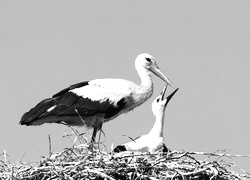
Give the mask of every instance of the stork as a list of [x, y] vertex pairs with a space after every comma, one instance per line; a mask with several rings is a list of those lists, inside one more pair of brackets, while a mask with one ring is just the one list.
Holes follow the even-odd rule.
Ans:
[[169, 85], [173, 87], [172, 83], [170, 81], [162, 72], [151, 55], [146, 53], [141, 53], [135, 60], [135, 67], [141, 80], [140, 86], [128, 80], [107, 78], [81, 82], [70, 86], [53, 95], [52, 97], [43, 100], [23, 115], [20, 122], [21, 125], [40, 125], [46, 123], [58, 123], [70, 126], [84, 126], [88, 128], [93, 128], [93, 132], [91, 142], [95, 142], [95, 138], [98, 131], [101, 130], [103, 123], [111, 120], [124, 113], [127, 113], [143, 103], [150, 98], [153, 92], [153, 84], [151, 75], [151, 71], [153, 73], [164, 81]]
[[125, 144], [116, 146], [112, 151], [116, 153], [124, 151], [146, 152], [148, 152], [153, 153], [162, 149], [164, 153], [165, 152], [169, 152], [170, 150], [166, 147], [164, 143], [163, 132], [164, 120], [165, 114], [165, 110], [168, 103], [175, 93], [177, 92], [178, 88], [168, 96], [164, 100], [164, 95], [166, 91], [167, 87], [168, 86], [165, 86], [161, 94], [155, 98], [155, 99], [152, 104], [152, 111], [155, 117], [155, 122], [153, 127], [148, 134], [140, 136], [132, 141]]

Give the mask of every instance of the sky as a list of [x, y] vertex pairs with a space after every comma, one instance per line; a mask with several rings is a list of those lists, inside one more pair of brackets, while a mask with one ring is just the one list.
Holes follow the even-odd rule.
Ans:
[[[47, 1], [15, 0], [13, 1], [0, 1], [0, 66], [1, 98], [0, 155], [5, 150], [8, 155], [8, 161], [12, 163], [19, 161], [37, 161], [49, 153], [49, 144], [48, 138], [50, 134], [53, 152], [58, 152], [72, 145], [72, 139], [62, 138], [65, 132], [69, 134], [73, 131], [67, 126], [55, 124], [47, 124], [40, 126], [22, 126], [18, 124], [22, 115], [43, 99], [49, 97], [72, 84], [98, 78], [122, 78], [141, 83], [134, 67], [134, 60], [138, 54], [146, 52], [152, 55], [161, 69], [179, 90], [171, 100], [166, 110], [164, 132], [165, 144], [173, 150], [197, 151], [212, 152], [222, 149], [232, 154], [250, 154], [249, 132], [250, 122], [250, 73], [249, 69], [250, 65], [250, 1], [222, 1], [169, 1], [137, 0], [119, 1], [115, 0], [101, 1], [71, 1], [61, 0]], [[151, 103], [164, 87], [164, 82], [158, 78], [154, 76], [154, 92], [152, 97], [145, 103], [133, 111], [120, 116], [114, 120], [104, 124], [103, 129], [105, 136], [103, 140], [107, 149], [118, 144], [128, 142], [130, 137], [136, 137], [147, 133], [152, 127], [155, 120], [151, 110]], [[238, 158], [230, 160], [237, 163], [240, 168], [250, 170], [250, 158]], [[82, 128], [76, 128], [82, 132], [87, 132]], [[90, 131], [85, 137], [92, 136]]]

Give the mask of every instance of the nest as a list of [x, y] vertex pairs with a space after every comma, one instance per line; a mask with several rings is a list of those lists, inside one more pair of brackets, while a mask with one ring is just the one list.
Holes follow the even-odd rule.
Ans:
[[[39, 162], [33, 162], [13, 164], [8, 164], [3, 161], [0, 164], [0, 175], [1, 179], [24, 179], [29, 180], [66, 179], [72, 180], [77, 179], [103, 179], [112, 180], [116, 179], [129, 180], [133, 179], [148, 180], [166, 179], [177, 180], [181, 179], [206, 180], [214, 180], [218, 179], [223, 180], [229, 180], [250, 179], [250, 174], [246, 171], [242, 174], [240, 174], [230, 170], [232, 164], [223, 160], [223, 157], [233, 156], [228, 154], [196, 152], [185, 152], [175, 151], [165, 154], [161, 153], [161, 152], [153, 154], [145, 153], [119, 153], [117, 154], [105, 152], [97, 148], [93, 148], [86, 144], [82, 144], [64, 150], [64, 151], [57, 153], [53, 153], [47, 157], [43, 157]], [[197, 155], [207, 156], [209, 158], [213, 156], [218, 158], [208, 161], [208, 159], [202, 160], [197, 160], [194, 156]]]
[[[237, 166], [235, 164], [224, 160], [225, 158], [240, 157], [250, 157], [250, 155], [234, 155], [228, 154], [223, 151], [214, 153], [174, 151], [167, 153], [158, 152], [153, 154], [147, 153], [126, 152], [116, 153], [108, 153], [106, 148], [100, 148], [102, 143], [94, 144], [88, 144], [86, 138], [76, 130], [72, 129], [75, 136], [72, 148], [66, 148], [63, 152], [53, 153], [51, 151], [51, 146], [50, 135], [49, 138], [49, 147], [50, 155], [44, 157], [38, 162], [21, 162], [13, 164], [7, 163], [7, 155], [5, 151], [0, 157], [4, 157], [2, 161], [0, 158], [0, 179], [5, 180], [9, 179], [14, 180], [18, 179], [31, 180], [53, 180], [51, 179], [67, 180], [84, 179], [89, 180], [98, 179], [105, 180], [114, 180], [118, 179], [125, 180], [158, 180], [162, 179], [177, 180], [218, 180], [241, 180], [250, 179], [250, 173], [241, 169], [241, 174], [230, 169]], [[198, 160], [197, 156], [202, 156], [206, 158], [203, 160]], [[64, 138], [72, 135], [65, 134]]]

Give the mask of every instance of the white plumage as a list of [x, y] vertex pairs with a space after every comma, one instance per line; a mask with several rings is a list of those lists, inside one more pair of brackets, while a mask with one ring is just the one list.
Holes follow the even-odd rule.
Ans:
[[148, 152], [153, 153], [160, 150], [162, 148], [164, 152], [168, 152], [169, 151], [167, 147], [166, 147], [164, 143], [163, 132], [164, 120], [165, 114], [165, 110], [168, 103], [174, 94], [177, 92], [178, 88], [166, 98], [164, 100], [164, 96], [167, 86], [165, 86], [161, 94], [153, 101], [152, 106], [152, 111], [155, 117], [155, 122], [153, 127], [148, 134], [140, 136], [140, 137], [132, 141], [122, 145], [120, 145], [114, 148], [113, 152], [129, 151], [144, 152]]
[[108, 99], [108, 100], [114, 104], [118, 103], [116, 102], [118, 101], [124, 97], [129, 97], [134, 90], [133, 88], [137, 85], [132, 82], [126, 80], [120, 79], [113, 79], [109, 78], [111, 79], [98, 79], [90, 81], [89, 80], [89, 85], [83, 88], [77, 88], [69, 91], [74, 93], [83, 98], [88, 98], [93, 101], [99, 101], [100, 103]]
[[119, 79], [113, 79], [109, 78], [105, 79], [96, 79], [91, 81], [87, 81], [72, 85], [70, 87], [66, 88], [52, 96], [52, 98], [48, 98], [42, 101], [29, 111], [23, 115], [20, 124], [23, 125], [40, 125], [46, 123], [60, 123], [72, 126], [85, 126], [89, 128], [94, 127], [92, 138], [94, 142], [97, 131], [101, 129], [103, 123], [113, 119], [123, 113], [126, 113], [145, 102], [149, 98], [150, 98], [153, 92], [153, 84], [151, 76], [151, 72], [152, 72], [159, 77], [169, 85], [172, 86], [172, 85], [168, 78], [161, 72], [154, 59], [151, 55], [144, 53], [139, 55], [138, 55], [135, 61], [135, 67], [141, 79], [141, 84], [139, 85], [127, 80]]

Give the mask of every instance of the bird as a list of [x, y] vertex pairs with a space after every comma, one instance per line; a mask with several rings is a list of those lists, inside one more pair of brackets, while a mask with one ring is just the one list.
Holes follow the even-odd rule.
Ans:
[[41, 125], [45, 123], [57, 123], [69, 126], [84, 126], [87, 128], [93, 128], [93, 134], [92, 132], [91, 142], [95, 142], [96, 133], [101, 130], [104, 122], [107, 122], [117, 117], [122, 114], [130, 111], [139, 106], [152, 96], [153, 90], [152, 73], [159, 77], [161, 79], [168, 85], [174, 88], [173, 84], [170, 81], [159, 68], [153, 56], [147, 53], [142, 53], [137, 56], [135, 60], [135, 68], [141, 80], [139, 85], [133, 82], [127, 80], [115, 78], [108, 78], [96, 79], [88, 81], [84, 81], [70, 86], [60, 91], [49, 98], [47, 98], [38, 103], [35, 107], [31, 108], [28, 112], [24, 113], [19, 123], [20, 125], [34, 126]]
[[154, 153], [160, 150], [164, 152], [170, 152], [170, 149], [165, 146], [163, 135], [163, 128], [164, 124], [165, 110], [167, 106], [167, 105], [173, 96], [178, 90], [178, 88], [175, 89], [170, 95], [165, 98], [164, 97], [165, 91], [166, 93], [167, 86], [165, 86], [160, 95], [156, 97], [152, 104], [152, 111], [155, 117], [155, 122], [152, 129], [151, 129], [149, 133], [141, 136], [135, 139], [130, 142], [126, 143], [125, 144], [116, 146], [113, 150], [114, 153], [117, 153], [126, 151], [141, 152], [145, 152]]

